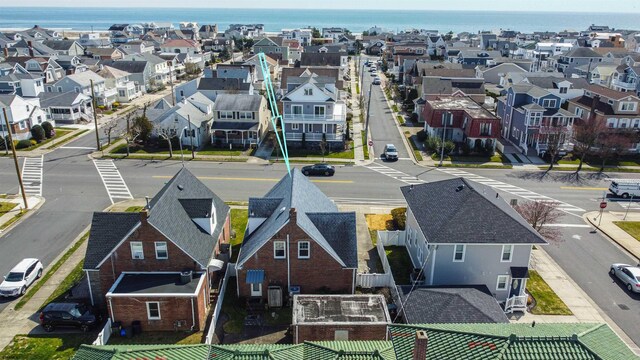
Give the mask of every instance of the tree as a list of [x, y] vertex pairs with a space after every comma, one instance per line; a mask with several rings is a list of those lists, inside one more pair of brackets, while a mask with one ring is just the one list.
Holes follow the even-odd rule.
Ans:
[[519, 205], [514, 206], [515, 210], [523, 217], [526, 222], [544, 238], [550, 242], [554, 242], [556, 243], [562, 240], [562, 235], [559, 229], [560, 228], [547, 226], [556, 222], [564, 214], [553, 204], [548, 202], [536, 201], [529, 201]]
[[159, 138], [166, 140], [168, 145], [170, 158], [174, 157], [173, 156], [172, 144], [172, 140], [176, 135], [176, 130], [174, 129], [161, 128], [157, 128], [157, 131]]
[[220, 51], [219, 57], [223, 62], [228, 60], [231, 59], [231, 55], [228, 48], [225, 46], [221, 52]]
[[607, 134], [601, 135], [596, 142], [596, 150], [595, 152], [601, 160], [600, 172], [603, 172], [607, 161], [608, 160], [627, 151], [631, 146], [633, 142], [633, 134], [629, 132], [621, 132], [623, 133]]
[[365, 36], [369, 36], [369, 32], [367, 31], [363, 31], [362, 34], [363, 38]]
[[325, 153], [327, 146], [327, 144], [326, 133], [322, 133], [322, 138], [320, 142], [320, 148], [322, 153], [323, 161], [324, 162]]
[[320, 31], [315, 27], [313, 27], [312, 30], [312, 38], [320, 38], [322, 37]]
[[188, 62], [186, 63], [185, 64], [185, 70], [186, 74], [191, 75], [196, 75], [200, 73], [201, 71], [197, 64]]
[[540, 130], [540, 135], [546, 135], [547, 144], [547, 148], [545, 153], [550, 159], [550, 164], [547, 170], [548, 171], [552, 170], [555, 162], [557, 158], [568, 133], [565, 127], [557, 126], [543, 126]]
[[54, 130], [54, 129], [50, 122], [46, 121], [44, 121], [41, 125], [45, 131], [45, 135], [48, 139], [49, 138], [53, 137], [55, 133]]
[[41, 125], [34, 125], [31, 129], [31, 134], [34, 140], [35, 140], [39, 143], [45, 140], [46, 136], [45, 131]]
[[595, 112], [597, 104], [600, 100], [600, 96], [596, 95], [593, 100], [588, 119], [584, 121], [580, 124], [574, 127], [574, 146], [573, 153], [579, 156], [579, 164], [575, 174], [577, 174], [582, 168], [585, 157], [589, 154], [596, 143], [601, 133], [608, 131], [603, 122], [597, 121]]
[[104, 134], [107, 135], [108, 143], [109, 146], [111, 143], [112, 132], [118, 127], [118, 122], [116, 121], [111, 121], [104, 126], [103, 129]]

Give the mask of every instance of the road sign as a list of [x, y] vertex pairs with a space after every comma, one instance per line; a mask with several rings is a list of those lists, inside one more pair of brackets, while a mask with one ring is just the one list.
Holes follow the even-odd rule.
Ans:
[[369, 146], [373, 146], [373, 141], [371, 140], [369, 140], [368, 144]]
[[604, 201], [600, 203], [600, 207], [601, 209], [605, 209], [607, 206], [607, 202], [604, 202]]

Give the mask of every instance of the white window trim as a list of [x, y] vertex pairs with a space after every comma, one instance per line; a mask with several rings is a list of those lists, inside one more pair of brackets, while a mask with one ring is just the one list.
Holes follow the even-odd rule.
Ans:
[[[304, 110], [303, 109], [303, 105], [291, 105], [291, 114], [296, 115], [302, 115]], [[294, 108], [299, 108], [300, 110], [299, 114], [298, 112], [297, 114], [294, 110]]]
[[[498, 275], [496, 285], [496, 291], [504, 291], [508, 289], [509, 285], [509, 275]], [[504, 278], [506, 279], [504, 283], [505, 284], [504, 288], [500, 288], [499, 286], [502, 278]]]
[[[168, 259], [168, 249], [167, 242], [154, 242], [155, 248], [155, 253], [156, 259]], [[164, 250], [166, 254], [166, 256], [164, 257], [159, 257], [158, 254], [158, 245], [160, 244], [164, 244]]]
[[[146, 302], [147, 316], [148, 320], [161, 320], [161, 313], [159, 304], [161, 303], [157, 302]], [[156, 317], [151, 317], [149, 304], [157, 304], [158, 316]]]
[[[452, 261], [455, 262], [464, 262], [466, 254], [466, 244], [454, 244], [453, 259]], [[456, 259], [456, 250], [458, 246], [462, 246], [462, 259]]]
[[[310, 242], [308, 241], [299, 241], [298, 244], [298, 258], [301, 259], [309, 259], [310, 257]], [[305, 244], [307, 244], [307, 254], [306, 256], [302, 256], [300, 255], [300, 251], [302, 250], [300, 245], [304, 243]]]
[[[512, 245], [503, 245], [501, 254], [500, 259], [501, 262], [512, 262], [514, 247], [514, 245], [510, 244]], [[506, 248], [510, 248], [509, 256], [508, 260], [504, 260], [505, 249], [508, 249]]]
[[291, 129], [294, 130], [299, 130], [299, 124], [297, 123], [292, 123], [291, 125]]
[[[143, 260], [144, 258], [143, 243], [140, 241], [133, 241], [131, 242], [130, 243], [131, 255], [132, 259], [139, 260]], [[134, 255], [134, 245], [136, 245], [139, 244], [140, 246], [141, 252], [141, 256], [140, 258], [136, 258]]]
[[[327, 112], [326, 106], [322, 105], [314, 105], [314, 116], [326, 116]], [[319, 108], [323, 108], [322, 115], [316, 113], [316, 109], [318, 109]]]
[[[274, 241], [273, 244], [273, 251], [274, 259], [286, 259], [286, 255], [287, 251], [286, 247], [286, 243], [287, 242], [279, 240], [281, 241]], [[282, 244], [282, 245], [284, 249], [284, 255], [282, 256], [277, 256], [276, 254], [277, 248], [276, 244]]]

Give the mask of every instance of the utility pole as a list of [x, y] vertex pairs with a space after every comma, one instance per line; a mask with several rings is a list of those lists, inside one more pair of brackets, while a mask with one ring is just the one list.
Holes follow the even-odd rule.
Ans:
[[3, 135], [2, 140], [4, 144], [5, 150], [5, 155], [8, 155], [9, 146], [7, 138], [7, 133], [9, 130], [8, 128], [4, 129], [4, 124], [2, 124], [3, 128]]
[[368, 92], [368, 96], [369, 94], [367, 109], [365, 127], [365, 135], [369, 134], [368, 133], [369, 119], [370, 113], [371, 95], [372, 87], [373, 83], [371, 81], [370, 86], [370, 88]]
[[[21, 174], [17, 158], [15, 147], [12, 137], [6, 110], [6, 107], [3, 107], [3, 115], [5, 120], [5, 124], [7, 129], [9, 143], [11, 144], [14, 161], [16, 171], [21, 191], [24, 204], [24, 209], [28, 211], [28, 205]], [[5, 146], [6, 148], [6, 143]]]
[[96, 109], [97, 105], [96, 98], [95, 100], [94, 84], [93, 80], [90, 80], [91, 87], [92, 103], [93, 113], [94, 117], [95, 131], [97, 146], [97, 150], [101, 152], [101, 147], [98, 130], [98, 126]]
[[191, 149], [192, 159], [195, 159], [195, 156], [192, 132], [191, 133], [191, 128], [190, 115], [188, 115], [188, 127], [189, 131], [190, 143]]
[[443, 163], [444, 151], [445, 139], [447, 124], [450, 115], [452, 117], [453, 113], [446, 112], [442, 114], [442, 118], [444, 123], [441, 148], [440, 161], [438, 166], [442, 168]]
[[170, 66], [170, 75], [169, 73], [170, 79], [171, 92], [172, 98], [172, 106], [175, 106], [175, 95], [174, 90], [173, 75], [172, 77], [173, 72]]

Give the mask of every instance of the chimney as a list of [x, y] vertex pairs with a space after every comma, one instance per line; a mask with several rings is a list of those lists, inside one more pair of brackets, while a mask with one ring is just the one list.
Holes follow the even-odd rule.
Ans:
[[34, 57], [34, 53], [32, 45], [32, 42], [30, 41], [27, 42], [28, 46], [29, 54], [30, 57]]
[[293, 223], [295, 223], [297, 219], [297, 215], [296, 210], [295, 208], [290, 208], [290, 212], [289, 210], [290, 216], [290, 221]]
[[8, 45], [4, 48], [3, 49], [4, 56], [5, 58], [9, 57], [8, 46]]
[[417, 330], [416, 333], [414, 348], [413, 353], [413, 360], [423, 360], [427, 359], [428, 343], [428, 336], [426, 330]]
[[140, 212], [140, 221], [144, 224], [146, 224], [149, 216], [149, 209], [145, 207]]

